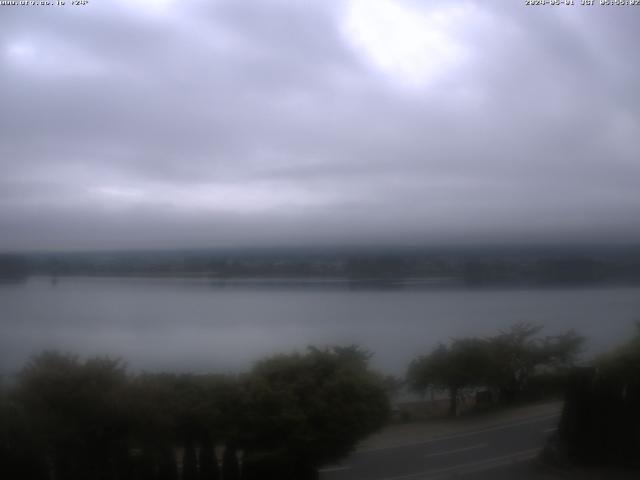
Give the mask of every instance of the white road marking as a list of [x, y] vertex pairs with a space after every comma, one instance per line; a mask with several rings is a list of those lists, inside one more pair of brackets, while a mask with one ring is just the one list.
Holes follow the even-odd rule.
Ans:
[[446, 474], [454, 472], [461, 473], [471, 473], [486, 470], [519, 461], [524, 461], [535, 457], [540, 452], [540, 448], [534, 448], [532, 449], [524, 450], [507, 455], [492, 458], [475, 462], [471, 462], [450, 467], [439, 469], [420, 472], [398, 476], [381, 478], [376, 480], [403, 480], [410, 479], [435, 480]]
[[436, 442], [452, 439], [462, 438], [487, 432], [501, 430], [529, 424], [537, 423], [556, 417], [560, 416], [560, 413], [554, 413], [523, 421], [489, 427], [474, 431], [457, 434], [447, 435], [426, 440], [421, 441], [395, 445], [384, 447], [380, 447], [360, 450], [355, 453], [356, 455], [380, 451], [423, 445]]
[[452, 450], [438, 452], [426, 455], [424, 456], [427, 457], [431, 457], [440, 456], [457, 453], [471, 450], [481, 448], [487, 447], [489, 445], [486, 443], [482, 443], [480, 444], [479, 444], [467, 447], [460, 448]]
[[554, 428], [550, 428], [543, 430], [543, 433], [548, 433], [553, 432], [557, 430], [557, 427], [552, 427]]
[[320, 469], [317, 471], [320, 473], [327, 473], [331, 472], [342, 471], [347, 470], [351, 468], [350, 466], [343, 466], [341, 467], [332, 467]]

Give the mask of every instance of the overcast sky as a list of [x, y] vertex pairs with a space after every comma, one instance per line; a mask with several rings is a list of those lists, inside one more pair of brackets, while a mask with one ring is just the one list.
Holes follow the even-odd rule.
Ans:
[[87, 6], [0, 6], [0, 250], [207, 247], [250, 245], [428, 244], [482, 242], [634, 242], [640, 239], [640, 7], [525, 7], [521, 1], [303, 0], [91, 0]]

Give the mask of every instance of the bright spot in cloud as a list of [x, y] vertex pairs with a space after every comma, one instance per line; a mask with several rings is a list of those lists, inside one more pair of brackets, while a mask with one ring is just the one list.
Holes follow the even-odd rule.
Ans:
[[457, 66], [465, 58], [465, 49], [455, 33], [471, 16], [471, 7], [454, 6], [440, 7], [434, 10], [427, 11], [403, 4], [397, 0], [350, 0], [344, 25], [344, 32], [355, 48], [364, 54], [374, 66], [405, 84], [416, 86], [422, 86], [436, 80], [453, 67]]
[[104, 186], [102, 187], [98, 187], [92, 190], [99, 195], [114, 198], [126, 200], [137, 200], [142, 198], [143, 196], [141, 191], [133, 188], [123, 187]]
[[9, 44], [6, 48], [6, 53], [8, 57], [14, 60], [19, 62], [24, 61], [28, 61], [34, 58], [35, 52], [33, 46], [25, 42], [14, 42]]
[[5, 55], [11, 65], [23, 71], [38, 75], [77, 76], [95, 75], [104, 73], [107, 69], [98, 59], [70, 44], [45, 38], [34, 36], [33, 38], [21, 39], [10, 42], [5, 46]]
[[240, 213], [257, 213], [282, 207], [297, 208], [320, 207], [333, 204], [340, 199], [329, 192], [313, 192], [291, 185], [253, 184], [249, 185], [223, 184], [206, 184], [193, 186], [187, 189], [165, 184], [150, 184], [140, 188], [108, 185], [89, 188], [88, 193], [106, 207], [122, 207], [140, 205], [160, 205], [182, 210], [195, 211], [201, 210]]
[[150, 15], [152, 16], [165, 15], [169, 13], [174, 13], [182, 7], [181, 2], [176, 2], [176, 0], [119, 0], [119, 3], [130, 10], [142, 15]]

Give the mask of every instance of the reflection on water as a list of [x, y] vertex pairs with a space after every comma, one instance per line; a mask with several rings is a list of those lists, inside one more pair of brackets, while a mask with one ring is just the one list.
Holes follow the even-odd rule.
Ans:
[[382, 288], [354, 288], [330, 282], [301, 288], [291, 285], [254, 283], [228, 285], [196, 279], [63, 278], [54, 283], [48, 278], [32, 278], [23, 284], [0, 285], [0, 369], [5, 372], [14, 371], [31, 354], [47, 348], [69, 350], [84, 355], [107, 354], [124, 358], [132, 369], [146, 369], [235, 371], [247, 368], [251, 362], [269, 353], [302, 348], [309, 344], [358, 343], [374, 352], [373, 365], [388, 372], [402, 375], [410, 359], [449, 337], [491, 334], [515, 322], [530, 321], [545, 324], [545, 333], [553, 334], [572, 327], [588, 337], [590, 353], [600, 351], [622, 341], [632, 330], [633, 321], [640, 319], [640, 288], [544, 289]]

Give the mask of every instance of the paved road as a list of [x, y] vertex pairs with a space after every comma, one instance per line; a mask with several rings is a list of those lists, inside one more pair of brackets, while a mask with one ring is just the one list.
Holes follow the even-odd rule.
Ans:
[[474, 430], [462, 432], [401, 446], [395, 446], [359, 451], [340, 464], [320, 471], [320, 480], [436, 480], [459, 476], [473, 478], [473, 474], [510, 465], [533, 458], [538, 454], [546, 439], [556, 427], [560, 415], [556, 412], [549, 414], [537, 415]]

